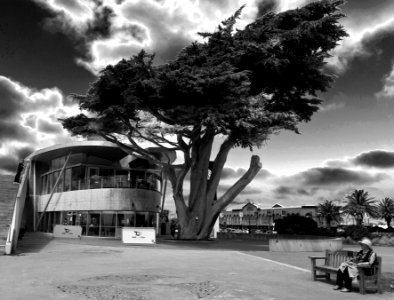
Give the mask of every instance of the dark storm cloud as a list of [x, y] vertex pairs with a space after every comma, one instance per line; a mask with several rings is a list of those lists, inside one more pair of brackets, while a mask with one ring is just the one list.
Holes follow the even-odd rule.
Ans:
[[[238, 179], [248, 170], [241, 168], [236, 169], [225, 167], [222, 172], [221, 179], [225, 180], [228, 179]], [[270, 172], [264, 169], [261, 169], [256, 176], [255, 179], [263, 179], [268, 177], [272, 175]]]
[[257, 5], [258, 10], [257, 17], [260, 17], [269, 12], [275, 12], [278, 7], [278, 2], [275, 0], [262, 0], [258, 2]]
[[378, 168], [386, 169], [387, 168], [393, 168], [394, 166], [394, 152], [390, 152], [381, 150], [373, 150], [375, 151], [366, 152], [359, 155], [352, 160], [353, 164], [359, 165]]
[[[261, 194], [262, 192], [262, 190], [261, 189], [249, 186], [248, 186], [240, 193], [241, 197], [243, 195], [252, 195]], [[219, 184], [219, 186], [217, 190], [218, 196], [223, 195], [232, 185], [223, 184]]]
[[[61, 93], [56, 89], [51, 90], [47, 89], [39, 91], [25, 87], [3, 76], [0, 76], [0, 97], [1, 101], [0, 110], [0, 140], [13, 140], [23, 142], [31, 142], [35, 140], [35, 138], [28, 129], [34, 129], [37, 118], [36, 114], [51, 108], [55, 108], [61, 104]], [[60, 133], [59, 128], [60, 125], [54, 126], [56, 125], [45, 124], [46, 121], [40, 125], [43, 131], [53, 133]], [[24, 124], [25, 126], [22, 125], [22, 114], [31, 113], [26, 118]]]
[[2, 122], [6, 119], [8, 120], [13, 119], [17, 116], [19, 111], [23, 108], [23, 98], [20, 93], [21, 92], [16, 91], [15, 86], [8, 80], [4, 77], [0, 77], [0, 97], [1, 101], [0, 112], [0, 122]]
[[316, 189], [309, 189], [309, 190], [302, 188], [298, 188], [286, 186], [280, 186], [275, 189], [274, 188], [274, 193], [281, 195], [291, 195], [310, 196], [316, 193]]
[[15, 150], [15, 153], [18, 160], [24, 159], [25, 158], [33, 152], [34, 152], [35, 149], [31, 147], [27, 146], [26, 147], [22, 147]]
[[369, 106], [373, 103], [370, 97], [382, 90], [384, 85], [384, 79], [391, 71], [393, 66], [392, 63], [394, 59], [394, 30], [394, 26], [390, 26], [365, 36], [361, 42], [360, 46], [362, 50], [355, 53], [353, 57], [349, 59], [347, 68], [345, 73], [338, 77], [330, 93], [335, 93], [342, 92], [353, 96], [347, 100], [352, 100], [353, 104], [358, 106], [363, 105]]
[[31, 136], [29, 132], [16, 121], [12, 122], [0, 119], [0, 138], [4, 143], [4, 140], [13, 140], [17, 141], [30, 142], [34, 140], [34, 137]]
[[44, 20], [56, 16], [53, 12], [34, 1], [20, 1], [4, 0], [0, 2], [0, 34], [1, 38], [0, 55], [0, 65], [1, 75], [18, 80], [28, 86], [33, 86], [39, 89], [55, 86], [60, 86], [66, 93], [75, 92], [81, 92], [86, 90], [86, 82], [92, 81], [93, 76], [89, 72], [75, 64], [75, 57], [78, 56], [74, 43], [61, 32], [51, 33], [43, 29]]
[[114, 28], [113, 31], [114, 35], [116, 33], [126, 32], [130, 34], [132, 38], [141, 43], [148, 38], [148, 34], [145, 28], [142, 27], [137, 24], [127, 24], [129, 25], [124, 25], [118, 28]]
[[317, 185], [321, 186], [338, 185], [342, 185], [351, 183], [356, 184], [362, 184], [378, 182], [386, 178], [387, 176], [383, 174], [371, 175], [366, 172], [360, 171], [356, 171], [339, 168], [332, 168], [327, 167], [323, 168], [316, 168], [310, 169], [297, 175], [301, 178], [303, 184], [308, 185]]
[[114, 15], [113, 11], [110, 7], [102, 6], [104, 7], [99, 7], [95, 10], [94, 15], [94, 19], [88, 25], [85, 35], [91, 40], [98, 38], [107, 37], [110, 35], [111, 21], [111, 20]]
[[34, 151], [34, 149], [28, 146], [17, 147], [13, 146], [10, 150], [8, 155], [0, 155], [0, 173], [12, 173], [16, 172], [17, 166], [20, 160], [24, 159], [30, 154]]
[[166, 33], [168, 39], [166, 43], [163, 43], [156, 40], [157, 44], [153, 50], [155, 53], [155, 64], [162, 64], [175, 59], [177, 55], [184, 47], [190, 43], [190, 38], [182, 35], [173, 35], [172, 37], [170, 33]]
[[45, 120], [40, 119], [38, 122], [38, 124], [37, 128], [40, 132], [52, 134], [60, 133], [63, 131], [62, 126], [58, 123], [51, 123]]
[[19, 161], [16, 157], [9, 155], [1, 155], [0, 158], [0, 169], [2, 172], [3, 173], [9, 173], [16, 172], [17, 166], [19, 162]]

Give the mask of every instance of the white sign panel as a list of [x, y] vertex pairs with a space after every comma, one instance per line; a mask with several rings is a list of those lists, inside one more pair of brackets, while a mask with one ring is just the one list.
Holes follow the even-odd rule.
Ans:
[[82, 227], [81, 226], [55, 225], [53, 232], [53, 236], [59, 238], [81, 238], [82, 231]]
[[123, 243], [132, 244], [155, 244], [156, 242], [156, 232], [154, 228], [140, 227], [123, 227], [122, 230], [122, 241]]

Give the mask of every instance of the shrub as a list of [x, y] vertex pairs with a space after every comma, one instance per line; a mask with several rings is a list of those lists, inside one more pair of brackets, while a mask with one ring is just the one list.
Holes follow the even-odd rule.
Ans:
[[390, 232], [390, 233], [394, 232], [394, 227], [391, 226], [389, 227], [386, 229], [385, 228], [385, 232]]
[[333, 237], [338, 236], [338, 232], [337, 234], [336, 229], [322, 228], [318, 228], [317, 234], [320, 236], [322, 236]]
[[377, 232], [381, 232], [382, 230], [382, 228], [378, 226], [373, 226], [368, 228], [369, 232], [373, 233]]
[[280, 234], [290, 234], [311, 235], [315, 235], [319, 234], [317, 223], [311, 218], [298, 215], [290, 215], [281, 219], [275, 220], [275, 230]]
[[345, 237], [349, 237], [354, 240], [357, 241], [361, 240], [364, 236], [365, 237], [371, 238], [371, 234], [367, 228], [363, 226], [354, 225], [350, 225], [345, 229], [344, 234]]

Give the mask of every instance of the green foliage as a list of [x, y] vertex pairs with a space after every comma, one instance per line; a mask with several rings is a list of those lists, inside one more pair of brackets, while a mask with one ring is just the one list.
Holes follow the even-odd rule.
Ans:
[[371, 238], [371, 234], [367, 228], [363, 226], [357, 225], [350, 225], [352, 226], [348, 226], [345, 228], [344, 235], [346, 237], [350, 237], [352, 240], [357, 241], [361, 240], [364, 236], [365, 237]]
[[390, 227], [390, 224], [392, 220], [394, 217], [394, 200], [390, 198], [386, 197], [379, 202], [377, 208], [377, 214], [378, 216], [386, 221], [388, 227]]
[[317, 223], [311, 218], [294, 214], [283, 217], [282, 219], [275, 220], [275, 230], [280, 234], [291, 234], [310, 235], [314, 235], [318, 234], [318, 230]]
[[331, 221], [335, 221], [339, 222], [340, 220], [340, 210], [339, 206], [336, 206], [332, 201], [326, 200], [322, 203], [318, 203], [318, 212], [326, 221], [328, 227], [330, 227], [330, 225]]
[[[154, 56], [143, 51], [128, 60], [123, 60], [114, 66], [108, 66], [101, 71], [99, 79], [92, 84], [86, 96], [76, 96], [82, 108], [94, 114], [95, 118], [86, 119], [85, 128], [88, 135], [92, 130], [108, 132], [105, 125], [115, 120], [119, 128], [113, 131], [134, 137], [153, 139], [162, 143], [154, 134], [181, 134], [186, 138], [191, 138], [192, 130], [197, 126], [212, 130], [216, 134], [230, 136], [235, 146], [248, 147], [260, 146], [271, 134], [283, 129], [297, 130], [297, 123], [309, 120], [321, 101], [316, 96], [316, 92], [326, 90], [333, 78], [323, 72], [324, 60], [340, 39], [346, 35], [338, 21], [343, 15], [337, 11], [342, 1], [319, 1], [299, 9], [277, 14], [267, 14], [248, 25], [245, 29], [234, 32], [234, 24], [241, 14], [242, 8], [220, 26], [215, 32], [200, 34], [208, 39], [205, 43], [195, 42], [183, 49], [175, 60], [163, 65], [153, 66]], [[68, 122], [63, 122], [63, 126], [75, 134], [82, 134], [81, 118], [76, 118], [74, 127], [73, 118], [69, 118]]]
[[368, 215], [372, 217], [377, 217], [377, 209], [375, 203], [376, 202], [373, 197], [369, 197], [369, 192], [362, 190], [355, 190], [351, 195], [347, 196], [348, 202], [343, 208], [343, 212], [350, 215], [354, 217], [358, 225], [362, 225], [363, 221], [365, 215]]

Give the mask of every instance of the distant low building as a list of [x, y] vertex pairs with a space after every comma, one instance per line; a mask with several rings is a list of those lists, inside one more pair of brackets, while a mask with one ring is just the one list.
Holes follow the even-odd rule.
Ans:
[[270, 208], [262, 208], [258, 205], [249, 202], [238, 209], [233, 209], [230, 211], [223, 211], [220, 217], [220, 226], [223, 227], [242, 228], [265, 229], [272, 229], [276, 220], [280, 219], [288, 215], [297, 214], [303, 216], [309, 217], [316, 221], [319, 227], [324, 227], [324, 220], [317, 214], [317, 205], [306, 205], [286, 207], [279, 204], [276, 204]]

